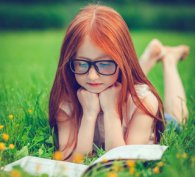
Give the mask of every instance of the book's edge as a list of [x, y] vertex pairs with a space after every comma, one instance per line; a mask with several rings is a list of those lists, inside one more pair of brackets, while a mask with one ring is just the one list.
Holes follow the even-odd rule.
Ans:
[[[155, 159], [150, 158], [152, 159], [129, 158], [130, 157], [124, 158], [112, 158], [108, 159], [108, 161], [119, 160], [144, 160], [148, 161], [157, 160], [161, 159], [161, 158], [165, 151], [168, 147], [169, 146], [161, 145], [123, 145], [125, 146], [121, 146], [114, 148], [107, 152], [103, 155], [97, 159], [92, 163], [88, 165], [81, 164], [77, 164], [69, 162], [66, 163], [68, 163], [76, 165], [78, 165], [82, 166], [86, 168], [81, 175], [81, 176], [91, 167], [98, 163], [103, 163], [103, 161], [102, 157], [111, 153], [115, 151], [123, 150], [124, 148], [127, 149], [143, 148], [147, 149], [147, 148], [151, 149], [152, 148], [158, 148], [162, 149], [162, 153], [160, 157], [160, 158], [157, 159], [153, 158]], [[59, 163], [63, 163], [63, 161], [59, 161], [51, 159], [37, 157], [31, 156], [26, 156], [16, 161], [6, 165], [3, 170], [8, 171], [12, 170], [13, 166], [18, 165], [20, 165], [22, 168], [22, 164], [26, 163], [28, 159], [29, 160], [31, 159], [33, 160], [37, 159], [41, 159], [45, 161], [50, 160], [48, 161], [53, 161]]]
[[84, 176], [82, 175], [86, 175], [87, 172], [95, 166], [99, 164], [105, 164], [106, 167], [107, 163], [112, 163], [112, 165], [114, 161], [117, 160], [123, 161], [132, 160], [137, 161], [135, 160], [142, 161], [153, 161], [157, 159], [151, 160], [141, 159], [131, 158], [133, 159], [127, 158], [117, 158], [115, 159], [110, 159], [105, 162], [104, 161], [100, 161], [93, 163], [90, 164], [83, 172], [81, 176], [82, 177]]
[[162, 157], [165, 151], [167, 150], [168, 146], [156, 144], [154, 145], [132, 145], [134, 146], [130, 145], [126, 145], [114, 148], [104, 154], [103, 156], [110, 153], [110, 152], [117, 151], [121, 149], [122, 151], [125, 147], [125, 149], [139, 148], [143, 147], [141, 148], [158, 148], [162, 149], [162, 153], [160, 157], [161, 158], [155, 158], [151, 159], [153, 158], [148, 159], [136, 158], [113, 158], [107, 159], [107, 161], [105, 162], [103, 161], [102, 156], [97, 159], [86, 168], [87, 169], [83, 171], [85, 172], [83, 172], [81, 177], [83, 177], [84, 174], [88, 172], [88, 169], [89, 171], [91, 167], [92, 168], [98, 164], [105, 163], [105, 164], [111, 162], [116, 161], [114, 160], [119, 160], [123, 161], [130, 160], [147, 161], [151, 161], [160, 160]]
[[[68, 177], [72, 176], [74, 176], [69, 174], [73, 173], [73, 169], [72, 171], [71, 169], [77, 168], [77, 173], [79, 173], [75, 176], [78, 176], [78, 174], [82, 175], [82, 174], [88, 167], [88, 165], [73, 163], [72, 162], [60, 161], [51, 159], [43, 158], [32, 156], [26, 156], [16, 161], [6, 165], [2, 170], [3, 170], [8, 172], [12, 170], [14, 166], [18, 165], [22, 168], [27, 172], [34, 175], [36, 171], [36, 173], [40, 175], [46, 172], [50, 177], [51, 176], [53, 176], [61, 167], [65, 167], [66, 171]], [[39, 166], [43, 165], [45, 169], [41, 168], [37, 171], [36, 170], [36, 168], [32, 167], [32, 171], [25, 168], [27, 167], [29, 163], [37, 164]], [[50, 170], [47, 168], [48, 164], [51, 164], [52, 168], [52, 170]], [[49, 170], [51, 172], [49, 173], [48, 173], [45, 171]]]
[[104, 155], [109, 153], [113, 151], [117, 151], [118, 149], [129, 148], [138, 148], [142, 147], [147, 148], [155, 147], [156, 148], [157, 147], [166, 148], [165, 151], [168, 147], [168, 146], [156, 144], [148, 144], [144, 145], [125, 145], [117, 147], [114, 148], [105, 153]]
[[[156, 159], [158, 158], [144, 159], [145, 160], [157, 160], [161, 158], [164, 153], [168, 147], [168, 146], [156, 144], [151, 145], [149, 144], [145, 145], [125, 145], [114, 148], [110, 150], [100, 157], [90, 164], [89, 166], [102, 161], [103, 160], [102, 157], [105, 157], [109, 155], [109, 154], [115, 152], [113, 151], [117, 151], [125, 149], [129, 149], [142, 148], [146, 149], [149, 148], [149, 149], [154, 148], [158, 148], [162, 149], [163, 152], [161, 156], [160, 157], [160, 158]], [[106, 159], [108, 160], [121, 159], [119, 158], [108, 158], [110, 159]], [[128, 158], [122, 158], [125, 159], [130, 159], [134, 160], [131, 158], [126, 157]], [[133, 158], [137, 160], [141, 158]]]
[[13, 169], [11, 168], [17, 165], [20, 165], [22, 162], [28, 160], [26, 159], [30, 159], [28, 158], [32, 156], [26, 156], [22, 158], [13, 162], [8, 164], [3, 167], [4, 172], [5, 171], [9, 171]]
[[56, 163], [60, 165], [65, 165], [66, 162], [66, 166], [68, 164], [73, 165], [77, 165], [79, 166], [86, 167], [87, 169], [88, 165], [74, 163], [65, 161], [61, 161], [50, 159], [44, 158], [33, 156], [26, 156], [18, 160], [8, 164], [3, 167], [3, 170], [8, 171], [10, 171], [12, 168], [13, 167], [17, 165], [20, 165], [22, 168], [24, 164], [29, 161], [36, 161], [40, 163], [42, 161], [43, 165], [44, 164], [47, 162], [45, 161], [49, 162]]

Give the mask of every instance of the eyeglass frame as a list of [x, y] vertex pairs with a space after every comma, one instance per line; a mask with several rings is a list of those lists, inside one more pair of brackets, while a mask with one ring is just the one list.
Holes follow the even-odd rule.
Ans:
[[[115, 74], [118, 67], [118, 64], [113, 60], [102, 60], [92, 61], [81, 59], [70, 59], [68, 63], [69, 63], [69, 66], [71, 70], [74, 74], [82, 75], [88, 73], [91, 68], [91, 66], [95, 66], [94, 67], [97, 73], [99, 73], [101, 75], [110, 76]], [[111, 74], [103, 74], [100, 72], [99, 71], [98, 66], [95, 64], [99, 62], [112, 62], [115, 66], [115, 71]], [[73, 61], [83, 61], [87, 63], [88, 63], [89, 66], [86, 72], [82, 73], [77, 73], [73, 70], [72, 65], [71, 65]]]

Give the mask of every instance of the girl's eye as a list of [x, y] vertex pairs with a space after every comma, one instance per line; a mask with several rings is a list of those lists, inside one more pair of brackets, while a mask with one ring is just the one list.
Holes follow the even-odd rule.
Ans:
[[88, 66], [88, 64], [83, 62], [80, 62], [79, 65], [80, 67], [87, 68]]
[[108, 67], [114, 64], [110, 62], [102, 62], [98, 64], [100, 65], [98, 66], [103, 67]]

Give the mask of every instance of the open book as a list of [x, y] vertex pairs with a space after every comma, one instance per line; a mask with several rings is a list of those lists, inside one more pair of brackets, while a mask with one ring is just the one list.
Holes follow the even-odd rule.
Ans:
[[14, 165], [20, 165], [24, 170], [30, 173], [35, 175], [35, 174], [39, 175], [45, 173], [49, 175], [50, 176], [55, 176], [80, 177], [83, 175], [86, 170], [90, 168], [96, 164], [105, 160], [118, 160], [123, 159], [142, 160], [160, 160], [164, 152], [167, 148], [167, 146], [155, 145], [125, 145], [127, 146], [123, 146], [117, 147], [107, 152], [102, 156], [95, 161], [90, 165], [89, 166], [81, 164], [72, 163], [63, 161], [59, 161], [47, 159], [36, 157], [31, 156], [27, 156], [19, 160], [5, 166], [4, 170], [6, 171], [10, 171]]

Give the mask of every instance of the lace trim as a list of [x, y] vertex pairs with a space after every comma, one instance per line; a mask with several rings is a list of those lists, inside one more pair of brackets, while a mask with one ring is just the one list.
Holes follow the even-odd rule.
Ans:
[[135, 84], [135, 89], [137, 93], [140, 98], [143, 98], [148, 95], [151, 91], [149, 89], [148, 85], [144, 84], [138, 85], [140, 84], [136, 85]]

